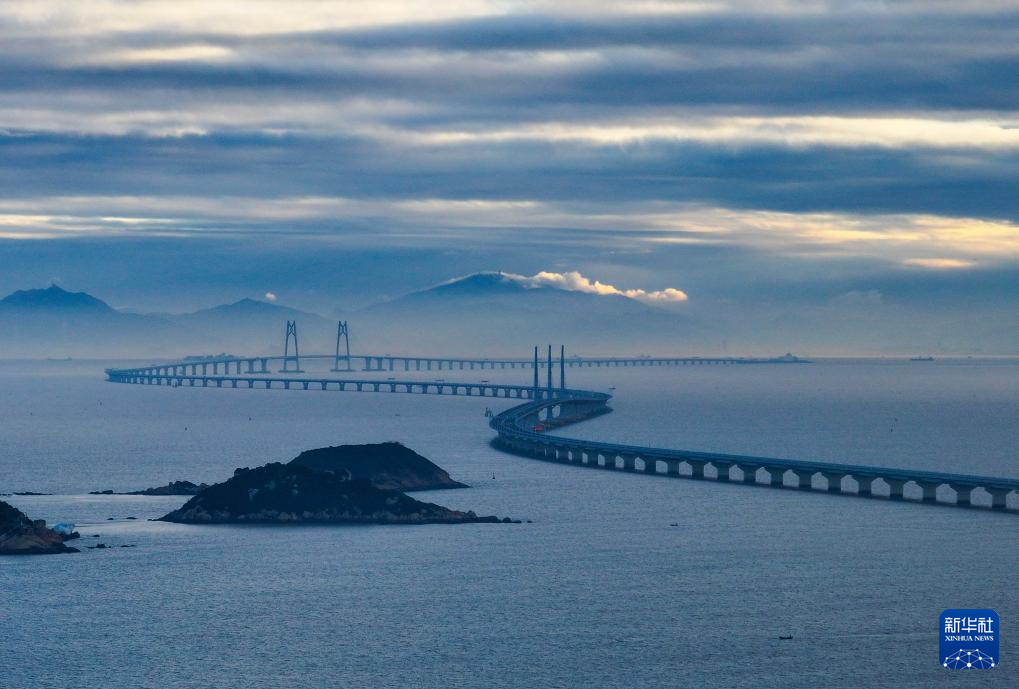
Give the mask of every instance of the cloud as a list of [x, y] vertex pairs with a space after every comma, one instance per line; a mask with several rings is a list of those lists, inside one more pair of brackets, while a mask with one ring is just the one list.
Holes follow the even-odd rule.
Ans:
[[276, 302], [277, 300], [277, 296], [275, 293], [271, 292], [265, 292], [264, 297], [267, 301], [272, 302]]
[[620, 289], [612, 285], [589, 279], [576, 271], [561, 273], [542, 271], [531, 276], [503, 273], [505, 277], [530, 288], [549, 287], [569, 291], [574, 291], [600, 295], [617, 295], [652, 304], [670, 304], [686, 302], [689, 296], [681, 290], [672, 288], [654, 291], [648, 291], [641, 289]]
[[[361, 198], [334, 196], [282, 196], [278, 197], [174, 195], [128, 196], [71, 196], [0, 198], [0, 238], [48, 240], [71, 237], [175, 237], [218, 236], [237, 239], [259, 237], [311, 238], [364, 247], [395, 243], [418, 247], [462, 244], [524, 247], [528, 242], [591, 250], [646, 254], [661, 252], [668, 247], [726, 247], [804, 262], [839, 259], [866, 259], [900, 267], [940, 269], [1019, 264], [1019, 225], [1009, 220], [924, 213], [786, 212], [612, 197], [608, 200], [444, 198]], [[586, 285], [573, 279], [546, 277], [576, 289], [595, 291], [597, 282]], [[663, 295], [643, 299], [681, 300], [662, 289]]]
[[[626, 290], [583, 275], [639, 275], [653, 285], [696, 284], [693, 310], [713, 308], [723, 282], [727, 298], [765, 301], [768, 289], [794, 300], [865, 300], [878, 288], [888, 307], [901, 303], [901, 289], [879, 280], [892, 274], [917, 286], [912, 299], [941, 305], [930, 290], [951, 283], [953, 299], [989, 291], [989, 274], [1019, 267], [1019, 89], [1006, 88], [1019, 72], [1015, 0], [780, 1], [740, 0], [511, 0], [382, 0], [370, 3], [275, 2], [212, 3], [189, 0], [92, 1], [6, 0], [0, 9], [0, 243], [13, 259], [2, 262], [37, 281], [53, 270], [43, 256], [68, 251], [62, 273], [81, 276], [90, 246], [174, 247], [145, 265], [195, 254], [195, 238], [230, 246], [224, 257], [266, 243], [275, 253], [251, 258], [259, 266], [292, 257], [287, 269], [303, 280], [321, 252], [417, 250], [434, 280], [493, 265], [560, 288], [629, 296], [650, 303], [681, 303], [682, 290]], [[531, 275], [536, 246], [582, 272]], [[176, 267], [180, 282], [227, 284], [212, 270]], [[261, 277], [241, 271], [229, 293], [261, 294]], [[121, 283], [142, 290], [148, 276], [139, 269]], [[274, 285], [292, 301], [303, 293], [284, 283]], [[404, 280], [424, 269], [407, 258]], [[796, 280], [816, 279], [805, 292]]]
[[903, 265], [936, 270], [950, 270], [970, 268], [974, 266], [975, 262], [971, 260], [948, 258], [909, 258], [902, 261]]

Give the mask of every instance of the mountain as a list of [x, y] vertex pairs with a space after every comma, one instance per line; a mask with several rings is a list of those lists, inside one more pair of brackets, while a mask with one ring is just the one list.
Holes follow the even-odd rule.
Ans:
[[0, 357], [51, 357], [122, 356], [140, 352], [146, 347], [155, 347], [153, 354], [167, 353], [165, 345], [175, 334], [172, 324], [164, 318], [119, 312], [101, 300], [83, 292], [70, 292], [52, 284], [49, 288], [17, 291], [0, 300]]
[[0, 300], [0, 311], [21, 310], [27, 311], [74, 312], [101, 314], [113, 314], [115, 310], [103, 301], [83, 292], [69, 292], [53, 284], [49, 288], [22, 290], [17, 291]]
[[367, 308], [351, 317], [358, 349], [368, 348], [395, 353], [404, 351], [475, 353], [482, 355], [526, 355], [536, 343], [566, 343], [574, 352], [589, 355], [613, 352], [641, 353], [654, 351], [669, 352], [685, 351], [696, 344], [700, 334], [690, 318], [677, 310], [655, 307], [619, 294], [601, 294], [563, 289], [552, 286], [532, 286], [504, 273], [484, 272], [470, 275]]
[[282, 353], [286, 320], [297, 320], [302, 352], [331, 348], [335, 324], [315, 314], [251, 299], [180, 315], [126, 313], [87, 293], [67, 291], [55, 285], [46, 288], [17, 291], [0, 300], [0, 358], [39, 358], [44, 357], [173, 359], [184, 355], [215, 351], [238, 353]]
[[298, 331], [301, 350], [307, 352], [329, 350], [332, 344], [331, 338], [335, 333], [335, 323], [316, 314], [266, 302], [246, 298], [235, 302], [172, 317], [173, 322], [204, 337], [202, 351], [227, 351], [249, 353], [282, 351], [287, 320], [298, 321]]
[[[684, 313], [685, 308], [659, 308], [620, 294], [604, 294], [529, 283], [514, 275], [487, 272], [469, 275], [346, 315], [350, 322], [353, 353], [459, 354], [480, 356], [527, 356], [534, 344], [565, 343], [570, 352], [579, 355], [665, 353], [701, 353], [712, 349], [711, 330]], [[0, 358], [39, 358], [44, 357], [169, 359], [210, 352], [282, 354], [286, 321], [297, 320], [302, 354], [332, 351], [336, 323], [316, 314], [268, 302], [246, 299], [185, 314], [142, 314], [123, 312], [84, 292], [69, 292], [55, 285], [48, 288], [18, 291], [0, 300]]]

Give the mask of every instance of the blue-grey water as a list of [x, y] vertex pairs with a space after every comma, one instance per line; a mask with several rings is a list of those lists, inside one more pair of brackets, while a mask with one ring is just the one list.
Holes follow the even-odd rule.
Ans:
[[[1019, 515], [594, 471], [505, 455], [491, 448], [483, 409], [505, 401], [410, 395], [144, 387], [103, 383], [100, 364], [85, 362], [0, 363], [0, 492], [38, 491], [57, 495], [6, 498], [36, 518], [74, 521], [89, 542], [136, 546], [49, 557], [0, 558], [0, 688], [90, 687], [674, 687], [1016, 687], [1019, 663], [1018, 619]], [[824, 362], [810, 365], [571, 370], [571, 385], [614, 390], [613, 413], [562, 432], [643, 444], [1019, 476], [1019, 365], [1011, 362]], [[236, 467], [286, 460], [308, 447], [399, 439], [474, 488], [414, 494], [448, 506], [532, 521], [517, 525], [322, 527], [201, 527], [150, 522], [185, 499], [86, 495], [89, 490], [143, 488], [176, 479], [222, 481]], [[998, 611], [1003, 632], [1000, 665], [991, 671], [947, 671], [938, 664], [938, 615], [944, 608], [988, 608]], [[433, 372], [430, 377], [527, 381], [519, 371]]]

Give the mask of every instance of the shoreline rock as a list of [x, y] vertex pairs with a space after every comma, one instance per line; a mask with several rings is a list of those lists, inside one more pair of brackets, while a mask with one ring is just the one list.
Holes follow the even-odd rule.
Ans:
[[289, 464], [304, 466], [315, 470], [343, 475], [352, 480], [368, 480], [375, 488], [408, 492], [439, 489], [464, 488], [468, 486], [451, 478], [445, 470], [411, 449], [398, 442], [386, 442], [370, 444], [333, 446], [304, 451]]
[[370, 524], [499, 523], [512, 521], [492, 516], [480, 517], [473, 512], [462, 512], [416, 500], [397, 491], [379, 489], [366, 480], [351, 480], [339, 473], [318, 471], [298, 464], [271, 463], [255, 469], [238, 469], [230, 480], [209, 487], [183, 505], [157, 520], [180, 523], [209, 524], [253, 523], [258, 524]]
[[76, 534], [64, 536], [47, 527], [45, 520], [32, 520], [19, 510], [6, 502], [0, 501], [0, 555], [22, 555], [76, 553], [78, 549], [66, 546], [64, 542], [66, 538], [75, 538]]
[[112, 490], [90, 491], [89, 495], [133, 495], [156, 496], [192, 496], [197, 494], [209, 486], [205, 483], [197, 484], [184, 480], [179, 481], [173, 481], [163, 486], [149, 488], [137, 491], [121, 492], [116, 492]]

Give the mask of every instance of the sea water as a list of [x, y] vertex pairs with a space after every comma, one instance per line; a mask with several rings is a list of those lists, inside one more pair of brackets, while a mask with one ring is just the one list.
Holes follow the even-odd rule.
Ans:
[[[707, 687], [847, 687], [1016, 686], [1019, 662], [1015, 573], [1019, 564], [1019, 515], [590, 470], [507, 455], [492, 448], [484, 411], [509, 406], [506, 400], [423, 395], [150, 387], [103, 383], [102, 362], [0, 363], [0, 492], [36, 491], [55, 495], [5, 498], [35, 518], [78, 523], [78, 555], [0, 559], [0, 688], [90, 687]], [[1019, 364], [1006, 361], [957, 360], [932, 362], [832, 361], [794, 365], [569, 370], [570, 385], [614, 392], [613, 413], [560, 431], [568, 435], [649, 445], [1019, 477]], [[520, 524], [337, 527], [193, 526], [148, 521], [180, 505], [186, 497], [86, 496], [90, 490], [133, 490], [177, 480], [220, 481], [238, 467], [288, 460], [303, 450], [333, 444], [400, 440], [473, 487], [413, 494], [446, 506], [530, 521]], [[993, 670], [964, 673], [942, 669], [938, 656], [938, 614], [945, 608], [994, 608], [1002, 619], [1001, 663]], [[529, 383], [529, 370], [375, 374]]]

